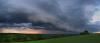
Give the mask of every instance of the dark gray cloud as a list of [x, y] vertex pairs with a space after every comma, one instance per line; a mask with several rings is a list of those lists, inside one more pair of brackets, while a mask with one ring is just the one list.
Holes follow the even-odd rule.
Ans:
[[[93, 0], [94, 2], [94, 11], [92, 13], [92, 17], [91, 15], [90, 19], [89, 23], [90, 21], [89, 25], [89, 29], [90, 31], [99, 32], [100, 30], [100, 17], [99, 19], [100, 15], [99, 16], [100, 12], [99, 14], [100, 10], [100, 6], [99, 8], [100, 4], [100, 2], [99, 4], [100, 0]], [[92, 9], [93, 9], [93, 8], [92, 7]]]
[[[0, 8], [1, 8], [0, 13], [1, 11], [0, 15], [6, 14], [5, 15], [4, 17], [8, 17], [8, 19], [12, 16], [10, 15], [18, 14], [18, 16], [20, 12], [22, 12], [21, 14], [29, 15], [26, 17], [27, 20], [35, 22], [33, 21], [39, 21], [49, 23], [51, 23], [57, 26], [57, 27], [65, 29], [67, 32], [67, 30], [74, 31], [82, 31], [88, 27], [89, 18], [92, 16], [92, 12], [94, 11], [94, 3], [93, 1], [95, 0], [0, 0], [0, 2], [4, 2], [0, 4], [1, 7]], [[17, 20], [21, 20], [20, 18]], [[22, 15], [21, 17], [23, 17]]]

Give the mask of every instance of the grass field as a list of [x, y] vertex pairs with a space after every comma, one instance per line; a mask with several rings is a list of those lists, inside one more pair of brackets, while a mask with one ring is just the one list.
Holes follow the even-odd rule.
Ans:
[[15, 43], [100, 43], [100, 35], [82, 35], [80, 36], [74, 36], [61, 38], [51, 39], [38, 41], [34, 41], [24, 42], [12, 42]]

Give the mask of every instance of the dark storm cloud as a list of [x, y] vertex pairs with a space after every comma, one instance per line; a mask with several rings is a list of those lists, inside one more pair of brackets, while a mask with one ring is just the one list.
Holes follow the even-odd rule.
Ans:
[[[100, 4], [100, 0], [93, 0], [94, 2], [94, 4], [95, 8], [94, 6], [95, 9], [92, 13], [92, 17], [91, 18], [93, 19], [90, 19], [90, 24], [89, 25], [90, 31], [99, 32], [100, 30], [100, 20], [99, 22], [100, 19], [98, 18], [99, 16], [100, 6], [99, 8]], [[95, 16], [97, 17], [94, 17]], [[98, 19], [98, 20], [97, 21], [97, 19]]]
[[[5, 5], [3, 8], [3, 10], [0, 10], [1, 13], [2, 11], [1, 15], [3, 14], [7, 14], [4, 16], [9, 18], [8, 19], [10, 18], [12, 12], [13, 14], [17, 12], [19, 13], [20, 12], [24, 13], [28, 15], [27, 18], [29, 21], [39, 21], [44, 22], [51, 23], [55, 25], [60, 28], [64, 28], [66, 30], [77, 31], [81, 31], [85, 29], [86, 27], [87, 29], [87, 24], [89, 20], [87, 19], [90, 17], [91, 13], [93, 10], [90, 10], [94, 7], [93, 3], [94, 4], [93, 0], [4, 0], [3, 3], [1, 3], [1, 5]], [[88, 11], [88, 7], [90, 8]], [[0, 2], [3, 1], [1, 0], [0, 0]]]

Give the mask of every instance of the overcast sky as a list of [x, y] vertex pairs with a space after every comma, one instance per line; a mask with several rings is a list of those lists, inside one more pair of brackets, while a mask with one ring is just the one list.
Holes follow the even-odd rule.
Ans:
[[99, 27], [100, 29], [99, 25], [100, 27], [100, 3], [99, 3], [100, 1], [98, 0], [0, 0], [0, 16], [4, 17], [5, 19], [9, 20], [13, 17], [10, 15], [14, 14], [19, 13], [17, 14], [21, 13], [23, 14], [24, 12], [27, 16], [28, 14], [27, 19], [30, 21], [34, 21], [32, 22], [37, 21], [39, 21], [49, 23], [51, 23], [57, 26], [66, 30], [67, 32], [67, 30], [76, 31], [82, 31], [86, 29], [88, 29], [90, 31], [94, 32], [98, 32], [100, 31]]

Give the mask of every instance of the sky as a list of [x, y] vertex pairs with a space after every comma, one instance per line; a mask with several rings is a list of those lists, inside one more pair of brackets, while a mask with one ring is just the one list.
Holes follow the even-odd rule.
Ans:
[[[99, 14], [100, 10], [100, 3], [99, 3], [100, 1], [98, 0], [0, 0], [0, 17], [1, 17], [0, 21], [1, 23], [4, 22], [8, 21], [8, 23], [13, 21], [14, 22], [28, 22], [26, 21], [36, 22], [41, 21], [39, 22], [51, 23], [58, 27], [67, 31], [77, 31], [81, 32], [82, 31], [87, 30], [91, 32], [98, 32], [100, 31], [99, 27], [100, 29], [99, 25], [100, 27], [100, 12]], [[18, 19], [16, 20], [12, 18], [15, 18], [11, 15], [15, 15], [16, 18], [16, 15], [20, 15], [22, 16]], [[23, 17], [24, 19], [24, 20], [22, 19]]]

